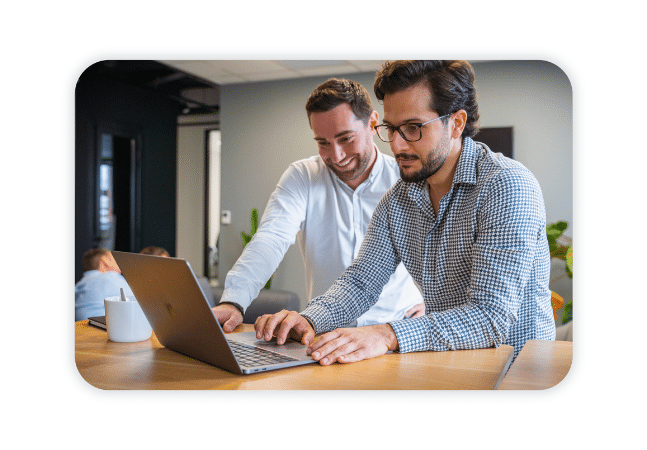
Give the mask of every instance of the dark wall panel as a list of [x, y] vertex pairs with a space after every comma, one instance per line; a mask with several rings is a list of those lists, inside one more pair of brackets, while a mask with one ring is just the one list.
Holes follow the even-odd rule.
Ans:
[[141, 147], [141, 223], [141, 248], [150, 245], [162, 246], [175, 256], [176, 214], [176, 200], [177, 118], [180, 107], [177, 102], [157, 92], [131, 86], [93, 74], [91, 70], [86, 70], [77, 83], [76, 90], [75, 214], [75, 236], [76, 282], [82, 275], [81, 259], [84, 252], [93, 246], [94, 206], [95, 163], [97, 143], [97, 130], [102, 127], [112, 127], [131, 131], [139, 135]]

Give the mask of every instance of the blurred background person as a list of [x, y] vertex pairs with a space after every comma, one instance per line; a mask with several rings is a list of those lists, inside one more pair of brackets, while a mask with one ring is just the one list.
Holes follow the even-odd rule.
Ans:
[[161, 247], [152, 246], [148, 246], [140, 251], [141, 254], [147, 254], [156, 256], [169, 257], [170, 257], [170, 255], [167, 250]]
[[83, 257], [83, 265], [84, 273], [82, 278], [75, 286], [75, 321], [84, 320], [90, 317], [105, 316], [104, 300], [106, 297], [119, 296], [122, 287], [126, 296], [134, 296], [131, 289], [123, 276], [110, 251], [101, 248], [87, 250]]

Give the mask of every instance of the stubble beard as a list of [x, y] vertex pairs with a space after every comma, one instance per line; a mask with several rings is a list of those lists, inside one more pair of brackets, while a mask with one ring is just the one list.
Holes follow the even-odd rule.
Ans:
[[[363, 156], [357, 155], [352, 158], [353, 160], [357, 160], [357, 166], [354, 170], [346, 171], [342, 171], [337, 168], [331, 161], [324, 161], [328, 168], [334, 172], [341, 180], [346, 181], [351, 181], [359, 177], [364, 173], [370, 162], [372, 154], [373, 148], [371, 141], [370, 151], [365, 152]], [[348, 165], [352, 165], [353, 161], [349, 161]]]
[[[422, 167], [418, 171], [406, 175], [400, 166], [400, 175], [403, 181], [409, 183], [417, 183], [426, 180], [438, 172], [445, 162], [449, 155], [450, 151], [450, 142], [449, 135], [445, 134], [433, 151], [426, 155], [426, 156], [422, 161]], [[416, 158], [412, 158], [408, 155], [401, 155], [395, 158], [398, 160], [410, 160]]]

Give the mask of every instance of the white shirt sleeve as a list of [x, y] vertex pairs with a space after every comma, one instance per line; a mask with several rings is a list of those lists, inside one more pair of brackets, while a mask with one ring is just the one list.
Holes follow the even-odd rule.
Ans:
[[308, 174], [293, 164], [285, 171], [270, 198], [260, 221], [258, 230], [226, 277], [224, 289], [220, 302], [233, 302], [246, 309], [257, 296], [268, 280], [275, 272], [290, 246], [294, 243], [298, 232], [306, 216], [308, 197]]

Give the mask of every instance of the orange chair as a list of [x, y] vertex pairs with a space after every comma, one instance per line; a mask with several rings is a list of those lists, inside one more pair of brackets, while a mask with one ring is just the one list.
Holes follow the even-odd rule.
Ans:
[[557, 317], [556, 312], [563, 307], [564, 303], [564, 301], [562, 297], [558, 294], [552, 291], [551, 292], [551, 303], [553, 310], [554, 316], [554, 320], [557, 321]]

